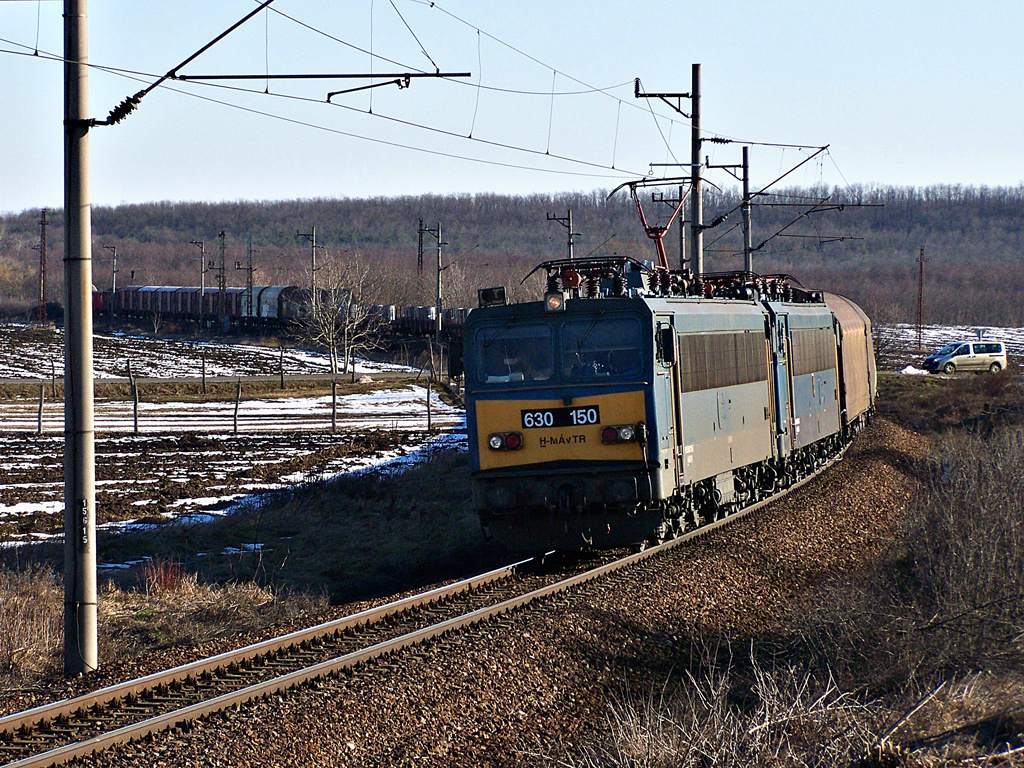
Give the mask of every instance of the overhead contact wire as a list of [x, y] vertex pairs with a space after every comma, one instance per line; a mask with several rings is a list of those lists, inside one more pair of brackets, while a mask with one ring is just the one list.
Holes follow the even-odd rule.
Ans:
[[[613, 172], [599, 174], [576, 171], [560, 171], [478, 158], [392, 142], [330, 128], [203, 96], [169, 86], [164, 86], [170, 91], [221, 105], [299, 125], [350, 137], [439, 156], [504, 167], [552, 173], [559, 173], [594, 178], [621, 178], [628, 175], [642, 175], [635, 171], [628, 171], [566, 156], [546, 153], [541, 151], [463, 135], [442, 129], [424, 125], [382, 114], [365, 112], [354, 107], [332, 102], [330, 105], [418, 129], [465, 140], [468, 139], [484, 145], [546, 157], [578, 165]], [[267, 95], [271, 97], [314, 104], [324, 104], [321, 100], [276, 93], [265, 94], [260, 91], [217, 83], [194, 83], [204, 86], [254, 95]], [[156, 75], [150, 73], [115, 68], [89, 62], [88, 67], [142, 82]], [[64, 61], [63, 56], [45, 52], [42, 57], [58, 63]], [[30, 46], [0, 38], [2, 42], [31, 50]], [[34, 55], [20, 51], [0, 51], [0, 53], [28, 56]]]

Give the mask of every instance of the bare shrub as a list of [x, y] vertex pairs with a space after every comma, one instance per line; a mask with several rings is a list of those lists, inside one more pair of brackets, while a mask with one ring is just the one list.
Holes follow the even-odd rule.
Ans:
[[56, 668], [63, 637], [63, 591], [59, 580], [49, 573], [40, 571], [24, 572], [0, 571], [0, 678], [8, 686], [43, 673], [51, 672]]
[[741, 660], [718, 661], [705, 651], [702, 655], [700, 674], [688, 673], [675, 685], [672, 694], [652, 692], [639, 696], [627, 689], [611, 706], [607, 721], [612, 738], [607, 745], [586, 749], [577, 761], [567, 764], [584, 767], [613, 765], [637, 768], [685, 768], [692, 766], [845, 765], [873, 745], [877, 713], [851, 695], [841, 692], [830, 676], [816, 677], [807, 669], [790, 666], [769, 669], [752, 654]]
[[903, 535], [894, 543], [890, 561], [855, 580], [830, 583], [795, 611], [804, 638], [824, 664], [837, 673], [848, 687], [863, 686], [883, 695], [931, 684], [937, 679], [978, 670], [1010, 670], [1024, 661], [1024, 527], [1024, 502], [1020, 490], [1024, 467], [1024, 427], [996, 427], [988, 437], [950, 432], [938, 441], [935, 459], [919, 469], [921, 488], [909, 501]]
[[194, 588], [196, 581], [195, 576], [187, 574], [184, 568], [180, 563], [170, 560], [157, 558], [149, 560], [145, 563], [143, 575], [144, 588], [147, 595], [166, 595], [182, 591], [186, 586]]
[[954, 436], [940, 443], [938, 459], [927, 479], [926, 488], [913, 505], [906, 540], [920, 614], [929, 618], [917, 628], [920, 636], [940, 638], [948, 662], [983, 658], [1020, 657], [1015, 642], [1024, 636], [1024, 498], [1021, 494], [1021, 480], [1024, 475], [1024, 427], [998, 429], [988, 438]]

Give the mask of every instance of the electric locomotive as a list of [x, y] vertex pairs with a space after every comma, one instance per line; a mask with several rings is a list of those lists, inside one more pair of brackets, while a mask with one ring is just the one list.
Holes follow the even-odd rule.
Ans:
[[739, 273], [693, 276], [650, 267], [625, 256], [544, 262], [548, 287], [543, 301], [507, 305], [502, 290], [481, 291], [480, 308], [469, 315], [464, 331], [467, 420], [474, 498], [485, 532], [515, 551], [535, 552], [657, 543], [774, 494], [823, 467], [866, 422], [874, 405], [875, 373], [869, 318], [852, 302], [837, 295], [805, 290], [793, 278]]

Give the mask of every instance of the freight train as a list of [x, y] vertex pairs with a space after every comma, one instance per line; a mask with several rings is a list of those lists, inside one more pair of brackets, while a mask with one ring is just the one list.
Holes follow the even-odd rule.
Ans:
[[869, 318], [854, 302], [836, 294], [804, 289], [794, 278], [741, 272], [704, 275], [700, 280], [621, 256], [545, 262], [547, 289], [544, 300], [508, 305], [500, 288], [481, 291], [480, 307], [468, 317], [464, 331], [465, 392], [474, 502], [486, 533], [514, 551], [533, 553], [658, 543], [773, 495], [823, 468], [868, 421], [874, 407], [876, 372]]
[[[310, 303], [311, 289], [295, 286], [272, 286], [232, 287], [227, 289], [174, 286], [129, 286], [115, 291], [93, 291], [93, 311], [97, 316], [124, 319], [147, 320], [158, 314], [162, 321], [206, 324], [223, 332], [238, 331], [255, 331], [274, 332], [302, 319]], [[424, 306], [371, 305], [357, 311], [381, 326], [382, 331], [404, 336], [430, 336], [436, 333], [436, 308]], [[442, 310], [442, 333], [447, 339], [459, 336], [470, 309], [453, 307]]]

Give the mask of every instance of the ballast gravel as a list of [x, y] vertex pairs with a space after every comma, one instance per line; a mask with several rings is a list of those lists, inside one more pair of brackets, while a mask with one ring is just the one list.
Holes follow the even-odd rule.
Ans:
[[738, 641], [781, 625], [791, 604], [826, 576], [863, 568], [883, 553], [914, 487], [908, 468], [927, 454], [927, 439], [880, 419], [852, 445], [844, 460], [827, 470], [821, 478], [768, 507], [611, 580], [585, 586], [578, 591], [342, 677], [215, 715], [183, 732], [164, 734], [148, 742], [116, 748], [83, 761], [88, 766], [518, 766], [541, 764], [540, 756], [572, 753], [606, 733], [608, 706], [627, 689], [648, 690], [664, 681], [682, 650], [701, 638], [722, 637]]

